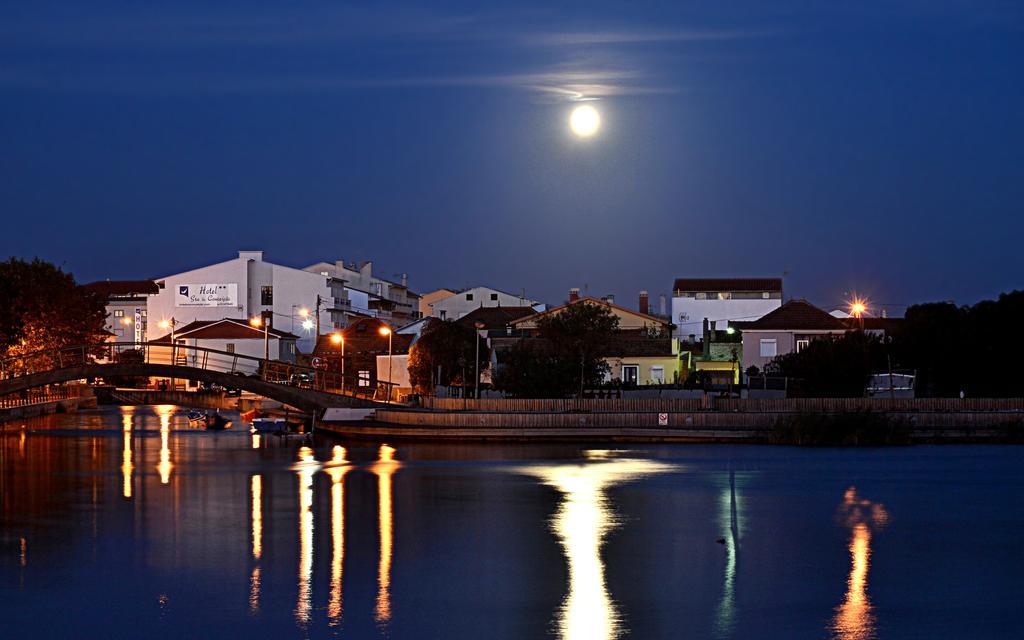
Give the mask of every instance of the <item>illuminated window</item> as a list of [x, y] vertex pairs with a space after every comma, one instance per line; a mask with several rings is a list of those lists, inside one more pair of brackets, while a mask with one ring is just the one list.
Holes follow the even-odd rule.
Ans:
[[760, 339], [760, 357], [775, 357], [777, 354], [777, 339]]
[[269, 285], [261, 287], [261, 305], [273, 305], [273, 287]]
[[358, 373], [358, 387], [366, 387], [370, 386], [370, 372], [367, 370], [360, 370]]
[[124, 310], [120, 309], [118, 309], [113, 312], [114, 317], [118, 317], [119, 318], [124, 316]]
[[719, 292], [716, 297], [720, 300], [727, 300], [732, 298], [732, 294], [729, 292]]
[[695, 298], [698, 299], [702, 299], [700, 300], [706, 299], [707, 295], [706, 293], [701, 292], [695, 294]]
[[762, 299], [769, 299], [770, 297], [770, 293], [768, 292], [762, 292]]
[[796, 342], [796, 352], [798, 353], [808, 346], [810, 341], [809, 339], [798, 339]]

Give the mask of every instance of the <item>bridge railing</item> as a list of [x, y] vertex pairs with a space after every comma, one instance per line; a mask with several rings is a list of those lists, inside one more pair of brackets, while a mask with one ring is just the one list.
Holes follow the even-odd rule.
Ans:
[[[374, 399], [378, 391], [372, 387], [360, 387], [356, 372], [343, 376], [340, 372], [318, 369], [305, 365], [198, 346], [160, 342], [135, 343], [131, 342], [105, 342], [93, 344], [70, 346], [37, 351], [0, 360], [0, 379], [7, 379], [60, 369], [89, 365], [116, 364], [147, 364], [168, 365], [258, 378], [271, 383], [292, 384], [331, 393], [340, 393]], [[187, 370], [180, 377], [187, 378]]]

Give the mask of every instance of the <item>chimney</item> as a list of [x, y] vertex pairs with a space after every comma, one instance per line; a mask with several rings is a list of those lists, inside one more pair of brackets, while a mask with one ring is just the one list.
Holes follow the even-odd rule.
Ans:
[[580, 289], [575, 287], [569, 290], [569, 301], [570, 303], [578, 301], [580, 298]]
[[667, 317], [668, 313], [667, 312], [667, 299], [665, 294], [660, 294], [659, 301], [659, 314], [664, 317]]
[[408, 288], [408, 274], [406, 273], [402, 273], [401, 276], [401, 283], [402, 287], [407, 288]]
[[259, 262], [263, 260], [263, 251], [257, 251], [254, 250], [250, 251], [239, 251], [238, 253], [240, 259], [244, 259], [251, 260]]
[[644, 290], [639, 293], [638, 311], [643, 314], [649, 315], [649, 298], [648, 291]]
[[608, 294], [602, 299], [606, 302], [610, 304], [614, 304], [615, 300], [614, 298], [614, 294]]

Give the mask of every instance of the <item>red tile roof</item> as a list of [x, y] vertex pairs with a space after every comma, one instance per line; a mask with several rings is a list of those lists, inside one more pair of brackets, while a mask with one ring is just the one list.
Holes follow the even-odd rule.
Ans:
[[737, 291], [752, 292], [782, 292], [782, 278], [677, 278], [674, 284], [674, 291], [691, 292], [733, 292]]
[[847, 324], [843, 320], [834, 317], [825, 311], [814, 306], [805, 300], [797, 299], [790, 301], [759, 319], [749, 323], [745, 326], [744, 331], [834, 331], [839, 332], [848, 330]]
[[473, 328], [477, 322], [483, 323], [488, 331], [504, 331], [509, 324], [518, 319], [532, 315], [536, 313], [532, 307], [526, 306], [510, 306], [506, 307], [481, 307], [474, 310], [455, 322]]

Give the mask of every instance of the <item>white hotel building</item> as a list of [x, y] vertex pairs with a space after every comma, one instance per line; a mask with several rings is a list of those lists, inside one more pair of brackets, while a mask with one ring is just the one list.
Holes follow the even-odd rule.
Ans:
[[147, 340], [154, 340], [169, 333], [160, 324], [173, 318], [178, 328], [198, 320], [211, 321], [227, 318], [247, 319], [271, 311], [272, 327], [300, 336], [297, 345], [300, 351], [311, 352], [315, 341], [314, 330], [304, 328], [302, 310], [308, 310], [311, 319], [318, 294], [323, 302], [321, 314], [321, 332], [333, 329], [327, 310], [335, 305], [326, 277], [320, 274], [266, 262], [261, 251], [240, 251], [235, 259], [156, 279], [160, 292], [147, 298], [148, 313]]

